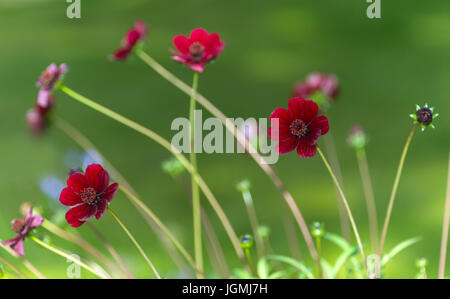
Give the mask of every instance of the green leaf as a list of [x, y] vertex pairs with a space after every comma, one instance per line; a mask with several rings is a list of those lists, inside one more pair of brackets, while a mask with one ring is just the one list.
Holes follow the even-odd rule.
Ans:
[[345, 251], [338, 257], [330, 275], [329, 274], [329, 278], [336, 278], [336, 277], [343, 266], [348, 262], [350, 258], [356, 254], [359, 250], [357, 246], [353, 246], [355, 247], [348, 249], [350, 250]]
[[284, 263], [288, 264], [299, 270], [304, 274], [305, 274], [307, 278], [312, 279], [314, 279], [314, 277], [310, 270], [301, 262], [289, 257], [278, 255], [270, 255], [266, 257], [268, 258], [267, 259], [275, 260]]
[[388, 253], [383, 256], [382, 260], [381, 265], [384, 266], [392, 259], [398, 254], [402, 251], [420, 241], [421, 237], [419, 236], [417, 237], [411, 238], [402, 242], [397, 245]]
[[326, 232], [324, 236], [324, 238], [333, 243], [339, 247], [344, 251], [346, 251], [352, 249], [352, 246], [343, 238], [338, 235], [332, 233]]
[[330, 264], [324, 259], [322, 257], [321, 262], [321, 264], [322, 270], [326, 278], [332, 278], [330, 277], [332, 274], [332, 268]]
[[242, 269], [235, 269], [234, 272], [234, 274], [232, 278], [241, 279], [253, 279], [257, 277], [255, 277], [246, 271]]
[[268, 263], [266, 258], [263, 258], [258, 261], [257, 270], [259, 278], [264, 279], [265, 279], [269, 278], [270, 267]]
[[285, 271], [278, 271], [273, 273], [268, 276], [268, 279], [274, 279], [287, 278], [287, 274], [289, 274]]

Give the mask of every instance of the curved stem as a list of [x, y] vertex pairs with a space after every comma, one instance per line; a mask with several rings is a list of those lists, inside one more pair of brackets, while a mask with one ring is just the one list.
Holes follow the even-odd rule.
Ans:
[[123, 223], [113, 211], [108, 207], [108, 211], [113, 217], [116, 221], [121, 227], [133, 243], [144, 258], [158, 279], [162, 279], [161, 278], [158, 272], [142, 248], [131, 233], [130, 232]]
[[46, 279], [47, 277], [43, 274], [32, 264], [26, 259], [22, 256], [19, 255], [15, 252], [8, 246], [3, 245], [2, 240], [0, 240], [0, 247], [4, 249], [6, 251], [12, 256], [19, 260], [25, 267], [37, 277], [40, 279]]
[[[284, 186], [282, 182], [270, 166], [266, 164], [264, 159], [251, 144], [247, 142], [246, 138], [231, 122], [227, 122], [227, 117], [208, 100], [201, 94], [197, 93], [196, 100], [207, 110], [220, 120], [225, 126], [228, 131], [235, 137], [238, 142], [250, 155], [261, 168], [269, 177], [282, 195], [291, 211], [303, 235], [311, 256], [315, 261], [317, 258], [317, 252], [312, 238], [307, 225], [293, 197]], [[167, 70], [146, 53], [141, 50], [135, 51], [137, 56], [164, 78], [183, 92], [189, 95], [192, 93], [191, 87], [186, 84]]]
[[67, 259], [68, 260], [70, 260], [75, 263], [97, 276], [103, 279], [106, 279], [111, 278], [110, 277], [98, 272], [83, 262], [75, 258], [71, 255], [63, 251], [44, 242], [34, 236], [30, 236], [31, 239], [41, 246]]
[[93, 232], [102, 243], [111, 255], [121, 267], [123, 271], [127, 278], [131, 279], [135, 279], [134, 275], [131, 272], [128, 266], [115, 249], [106, 239], [104, 235], [98, 230], [90, 222], [86, 222], [87, 227]]
[[317, 264], [318, 278], [321, 279], [323, 278], [322, 267], [321, 263], [322, 253], [321, 238], [322, 237], [318, 236], [316, 238], [316, 246], [318, 254], [318, 262]]
[[371, 244], [372, 250], [375, 254], [377, 248], [378, 240], [378, 228], [376, 208], [373, 189], [370, 176], [366, 154], [365, 149], [361, 148], [356, 150], [357, 159], [364, 190], [367, 208], [368, 214], [370, 231], [371, 239]]
[[447, 187], [444, 214], [441, 243], [440, 256], [439, 269], [438, 278], [440, 279], [444, 279], [445, 272], [446, 256], [447, 249], [448, 243], [448, 232], [449, 228], [450, 210], [450, 160], [449, 158], [449, 163]]
[[250, 264], [250, 269], [252, 270], [254, 275], [257, 276], [258, 274], [257, 268], [256, 267], [253, 261], [250, 250], [249, 248], [245, 248], [245, 250], [244, 250], [248, 260], [249, 266]]
[[105, 265], [113, 269], [111, 270], [117, 271], [117, 267], [113, 263], [111, 260], [104, 255], [88, 242], [82, 238], [76, 235], [66, 231], [60, 228], [51, 222], [46, 218], [42, 224], [42, 227], [59, 237], [63, 239], [73, 243], [82, 248], [88, 253]]
[[410, 132], [404, 147], [403, 150], [395, 179], [393, 188], [391, 194], [387, 211], [385, 218], [381, 237], [380, 242], [378, 254], [381, 258], [385, 240], [393, 207], [394, 202], [400, 179], [408, 149], [412, 140], [414, 134], [419, 125], [415, 125]]
[[151, 130], [117, 113], [83, 96], [63, 85], [60, 85], [59, 88], [74, 99], [103, 114], [142, 134], [156, 142], [174, 155], [183, 165], [191, 175], [195, 176], [196, 180], [204, 194], [217, 214], [225, 229], [241, 262], [245, 263], [245, 259], [244, 254], [240, 246], [239, 240], [231, 225], [231, 224], [224, 212], [211, 191], [203, 179], [193, 168], [190, 162], [175, 148], [165, 139]]
[[[200, 198], [199, 187], [194, 176], [191, 176], [192, 193], [193, 215], [194, 246], [195, 248], [195, 257], [197, 268], [203, 273], [203, 264], [202, 241], [202, 231], [201, 227], [200, 206]], [[198, 172], [197, 162], [195, 150], [195, 109], [196, 99], [195, 101], [198, 85], [199, 72], [194, 72], [193, 78], [192, 93], [190, 99], [189, 119], [190, 123], [190, 161], [195, 172]], [[202, 278], [199, 275], [198, 278]]]
[[344, 204], [344, 206], [347, 212], [349, 220], [351, 225], [361, 254], [366, 271], [367, 273], [367, 262], [360, 236], [355, 222], [349, 205], [344, 193], [334, 173], [323, 153], [319, 146], [317, 146], [317, 151], [322, 159], [332, 178], [341, 196], [341, 198]]

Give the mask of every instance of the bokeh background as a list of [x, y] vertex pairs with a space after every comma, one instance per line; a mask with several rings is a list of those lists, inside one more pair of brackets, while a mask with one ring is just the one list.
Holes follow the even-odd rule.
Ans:
[[[448, 162], [450, 123], [448, 118], [450, 86], [450, 38], [449, 1], [382, 1], [382, 19], [368, 19], [366, 15], [367, 1], [238, 0], [218, 1], [136, 0], [82, 1], [82, 19], [67, 19], [65, 1], [47, 0], [0, 0], [0, 147], [0, 238], [11, 238], [10, 219], [19, 217], [19, 206], [27, 201], [41, 207], [48, 218], [63, 208], [41, 192], [40, 183], [43, 178], [53, 175], [65, 181], [68, 171], [67, 154], [82, 150], [59, 130], [52, 129], [42, 138], [32, 138], [23, 119], [37, 97], [36, 78], [50, 62], [67, 63], [72, 68], [65, 81], [69, 87], [153, 129], [169, 139], [174, 135], [169, 128], [173, 118], [188, 115], [188, 98], [134, 57], [123, 63], [111, 63], [107, 56], [118, 47], [123, 35], [137, 18], [149, 23], [152, 27], [144, 49], [166, 67], [187, 82], [191, 81], [191, 71], [170, 60], [171, 38], [177, 34], [187, 34], [196, 26], [218, 32], [226, 42], [224, 54], [201, 75], [199, 90], [230, 117], [267, 117], [274, 108], [286, 106], [293, 84], [313, 71], [332, 72], [339, 77], [342, 94], [328, 113], [343, 173], [345, 189], [365, 243], [369, 247], [368, 223], [362, 186], [354, 153], [345, 143], [348, 130], [355, 122], [360, 124], [369, 132], [370, 144], [367, 150], [380, 223], [383, 219], [401, 151], [412, 124], [408, 116], [417, 104], [430, 103], [441, 113], [435, 129], [414, 136], [401, 181], [386, 245], [386, 250], [409, 237], [422, 236], [422, 241], [397, 257], [386, 269], [386, 277], [414, 277], [417, 272], [415, 260], [425, 256], [429, 261], [429, 276], [436, 277], [437, 271]], [[167, 152], [142, 136], [59, 93], [57, 97], [57, 114], [81, 130], [124, 175], [143, 198], [193, 254], [192, 219], [188, 198], [183, 188], [161, 170], [161, 163], [171, 156]], [[249, 178], [260, 221], [271, 228], [271, 241], [276, 253], [290, 255], [284, 230], [277, 189], [253, 161], [245, 155], [199, 155], [199, 169], [225, 210], [238, 234], [251, 232], [242, 198], [235, 185], [240, 179]], [[340, 233], [337, 205], [332, 181], [319, 158], [302, 159], [293, 153], [282, 157], [274, 167], [300, 207], [308, 223], [320, 221], [325, 223], [327, 231]], [[157, 238], [124, 195], [118, 193], [112, 205], [136, 236], [163, 275], [178, 278], [177, 268]], [[123, 256], [138, 277], [147, 277], [148, 269], [142, 258], [110, 216], [106, 215], [101, 221], [92, 221]], [[28, 240], [25, 245], [27, 258], [50, 277], [65, 277], [67, 262]], [[204, 200], [231, 268], [240, 266], [225, 233]], [[88, 227], [81, 227], [77, 232], [104, 251]], [[80, 253], [76, 246], [52, 236], [55, 245]], [[298, 235], [305, 263], [312, 265], [300, 234]], [[337, 252], [333, 244], [324, 245], [325, 255], [334, 256]]]

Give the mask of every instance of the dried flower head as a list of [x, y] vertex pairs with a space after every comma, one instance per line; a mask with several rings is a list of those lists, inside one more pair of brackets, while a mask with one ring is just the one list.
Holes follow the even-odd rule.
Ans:
[[61, 193], [59, 199], [62, 204], [66, 206], [74, 206], [66, 214], [66, 221], [73, 227], [79, 227], [90, 218], [95, 216], [99, 220], [104, 214], [108, 206], [108, 204], [114, 197], [118, 188], [118, 184], [116, 183], [109, 185], [110, 178], [108, 173], [100, 164], [92, 164], [87, 167], [85, 174], [78, 172], [70, 175], [67, 181], [68, 187], [64, 188]]
[[4, 245], [9, 246], [18, 254], [24, 256], [24, 240], [33, 229], [39, 226], [43, 223], [44, 219], [40, 215], [36, 214], [33, 215], [33, 209], [31, 206], [24, 219], [14, 219], [11, 224], [12, 230], [16, 233], [15, 237], [7, 241], [2, 242]]
[[205, 29], [197, 28], [191, 32], [190, 36], [178, 35], [173, 38], [173, 43], [177, 51], [172, 51], [173, 55], [172, 60], [185, 64], [193, 70], [200, 73], [203, 72], [205, 64], [217, 58], [222, 52], [226, 44], [220, 38], [219, 34], [215, 33], [208, 33]]

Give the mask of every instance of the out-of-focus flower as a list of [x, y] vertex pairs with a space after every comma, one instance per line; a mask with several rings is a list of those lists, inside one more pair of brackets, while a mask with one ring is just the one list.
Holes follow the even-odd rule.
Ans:
[[269, 130], [269, 136], [273, 141], [280, 141], [275, 148], [280, 154], [285, 154], [297, 149], [298, 155], [304, 158], [313, 157], [316, 153], [316, 144], [321, 136], [325, 134], [329, 131], [329, 124], [326, 116], [317, 116], [318, 112], [318, 105], [313, 101], [300, 98], [293, 98], [289, 100], [288, 109], [282, 108], [278, 108], [273, 111], [270, 117], [272, 127]]
[[298, 82], [294, 87], [292, 94], [293, 97], [299, 97], [307, 99], [311, 99], [318, 103], [321, 110], [326, 110], [332, 101], [336, 100], [339, 93], [339, 86], [337, 77], [335, 75], [331, 74], [312, 73], [308, 75], [305, 81]]
[[57, 64], [53, 63], [51, 63], [41, 75], [36, 83], [38, 87], [44, 88], [48, 90], [52, 90], [56, 83], [63, 77], [66, 72], [68, 72], [68, 68], [66, 64], [62, 64], [58, 66]]
[[185, 172], [186, 169], [185, 168], [183, 165], [177, 158], [173, 157], [163, 161], [161, 168], [162, 166], [162, 170], [174, 178], [179, 176], [180, 175]]
[[366, 134], [360, 125], [354, 125], [350, 130], [348, 135], [347, 142], [349, 146], [354, 148], [357, 149], [361, 149], [365, 147], [367, 145], [368, 141]]
[[316, 238], [320, 238], [324, 236], [325, 233], [324, 226], [322, 223], [318, 222], [314, 222], [311, 227], [311, 235]]
[[9, 246], [18, 254], [24, 256], [24, 243], [23, 245], [24, 240], [30, 232], [33, 229], [41, 225], [44, 220], [41, 216], [37, 214], [33, 215], [33, 211], [32, 206], [26, 215], [24, 220], [20, 219], [14, 219], [12, 222], [12, 230], [18, 234], [15, 237], [7, 241], [2, 242], [4, 245]]
[[215, 33], [208, 33], [205, 29], [197, 28], [191, 32], [189, 37], [182, 35], [178, 35], [173, 38], [173, 44], [178, 51], [172, 51], [173, 55], [172, 60], [185, 64], [194, 71], [201, 73], [204, 69], [204, 65], [210, 61], [216, 59], [222, 52], [226, 44], [220, 38], [219, 34]]
[[53, 107], [53, 97], [50, 90], [46, 88], [41, 88], [39, 91], [37, 100], [36, 105], [39, 110], [41, 110], [41, 113], [44, 113], [52, 109]]
[[429, 107], [427, 103], [422, 107], [416, 104], [416, 110], [415, 114], [410, 114], [410, 116], [414, 121], [414, 123], [418, 124], [422, 127], [421, 128], [424, 132], [425, 128], [430, 127], [435, 128], [433, 122], [439, 115], [439, 114], [435, 112], [433, 107]]
[[134, 27], [127, 32], [123, 40], [122, 39], [121, 47], [114, 52], [111, 57], [112, 60], [125, 60], [130, 54], [133, 50], [137, 43], [144, 39], [146, 35], [148, 30], [146, 25], [141, 21], [136, 21]]
[[118, 188], [118, 184], [116, 183], [109, 185], [110, 178], [108, 173], [100, 164], [92, 164], [87, 167], [85, 174], [83, 174], [78, 172], [70, 175], [67, 181], [68, 187], [64, 188], [60, 195], [60, 202], [66, 206], [75, 206], [66, 213], [66, 221], [73, 227], [79, 227], [90, 218], [95, 216], [99, 220], [104, 214], [108, 206], [108, 204], [114, 197]]
[[46, 113], [42, 112], [40, 109], [36, 108], [32, 108], [27, 112], [26, 117], [26, 121], [29, 128], [31, 132], [37, 135], [39, 135], [44, 132], [48, 125], [48, 120], [46, 116]]

